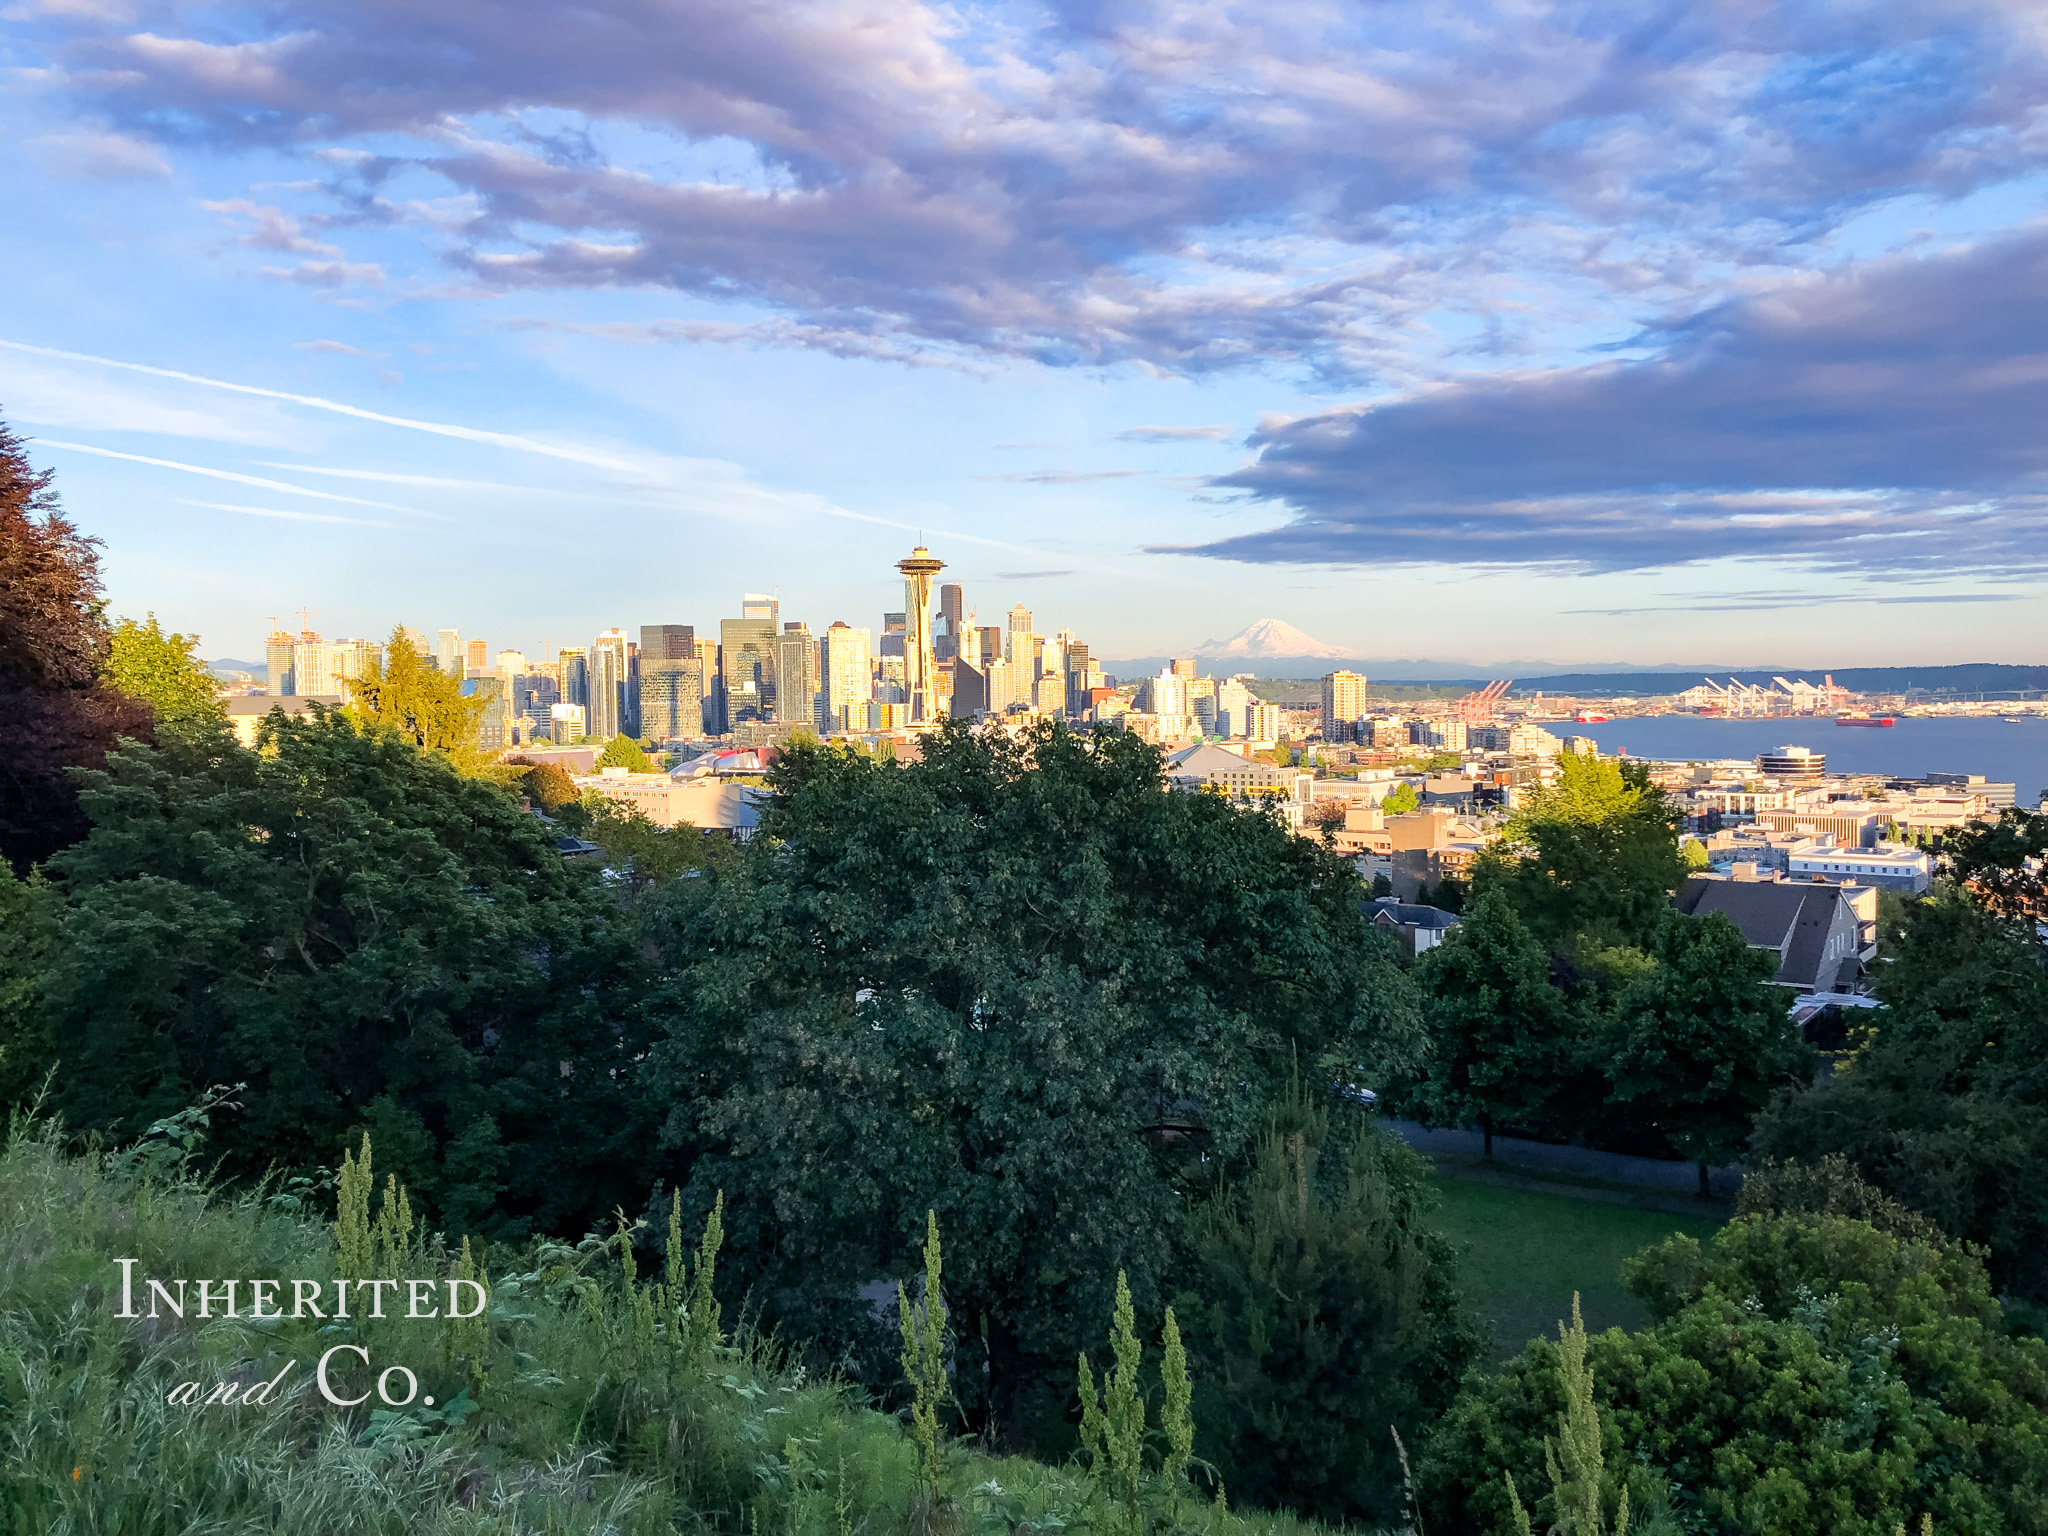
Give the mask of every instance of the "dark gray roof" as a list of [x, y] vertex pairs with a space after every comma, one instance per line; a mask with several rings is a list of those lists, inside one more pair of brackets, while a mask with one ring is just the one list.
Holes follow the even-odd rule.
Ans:
[[1401, 903], [1390, 898], [1377, 898], [1368, 905], [1367, 912], [1377, 922], [1441, 930], [1459, 926], [1462, 920], [1458, 915], [1427, 905]]
[[1750, 946], [1777, 950], [1783, 958], [1775, 979], [1776, 983], [1809, 987], [1816, 983], [1829, 932], [1835, 923], [1842, 891], [1830, 884], [1715, 879], [1696, 875], [1687, 879], [1673, 900], [1680, 911], [1699, 918], [1718, 912], [1736, 924]]

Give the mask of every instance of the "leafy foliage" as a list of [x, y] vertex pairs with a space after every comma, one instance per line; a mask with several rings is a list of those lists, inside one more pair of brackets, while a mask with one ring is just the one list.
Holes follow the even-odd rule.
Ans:
[[1995, 823], [1970, 822], [1945, 838], [1942, 870], [1982, 908], [2000, 917], [2037, 922], [2048, 921], [2048, 814], [2007, 807]]
[[1423, 956], [1416, 973], [1425, 993], [1430, 1051], [1420, 1078], [1394, 1084], [1395, 1100], [1432, 1125], [1483, 1124], [1490, 1140], [1495, 1123], [1538, 1121], [1551, 1112], [1552, 1100], [1576, 1059], [1575, 1022], [1564, 999], [1551, 984], [1549, 958], [1498, 887], [1479, 891], [1461, 926]]
[[120, 619], [109, 636], [108, 681], [128, 696], [148, 704], [159, 722], [185, 724], [225, 719], [225, 709], [210, 671], [196, 655], [198, 637], [164, 632], [154, 612], [141, 625], [131, 619]]
[[921, 761], [907, 767], [795, 742], [780, 760], [760, 835], [699, 878], [674, 881], [645, 911], [663, 982], [650, 1004], [669, 1036], [654, 1052], [672, 1140], [703, 1153], [692, 1178], [736, 1191], [735, 1254], [785, 1318], [861, 1317], [854, 1287], [907, 1269], [919, 1235], [903, 1214], [933, 1208], [948, 1237], [949, 1304], [985, 1342], [980, 1369], [955, 1382], [969, 1420], [1017, 1442], [1063, 1442], [1080, 1318], [1105, 1314], [1122, 1269], [1141, 1313], [1157, 1316], [1181, 1248], [1198, 1149], [1227, 1162], [1247, 1149], [1294, 1054], [1326, 1082], [1407, 1043], [1385, 984], [1391, 968], [1367, 933], [1354, 870], [1266, 815], [1162, 787], [1158, 751], [1118, 731], [1086, 737], [1049, 725], [1022, 742], [953, 724], [924, 738]]
[[[1624, 1277], [1653, 1309], [1654, 1326], [1632, 1336], [1613, 1329], [1587, 1343], [1602, 1434], [1602, 1503], [1663, 1504], [1709, 1530], [1887, 1535], [1929, 1513], [1942, 1531], [2038, 1530], [2048, 1487], [2048, 1346], [2009, 1334], [1980, 1259], [1964, 1249], [1909, 1241], [1844, 1216], [1745, 1216], [1721, 1231], [1710, 1250], [1680, 1235], [1629, 1264]], [[1515, 1528], [1499, 1469], [1541, 1466], [1541, 1442], [1562, 1408], [1559, 1344], [1537, 1340], [1497, 1375], [1476, 1379], [1433, 1436], [1422, 1474], [1438, 1527], [1503, 1533]]]
[[371, 657], [367, 674], [353, 683], [349, 712], [369, 726], [394, 732], [422, 750], [439, 754], [464, 774], [481, 774], [486, 762], [479, 745], [481, 721], [488, 704], [487, 697], [464, 695], [460, 675], [445, 672], [416, 646], [405, 626], [395, 626], [382, 659]]
[[1414, 786], [1404, 781], [1396, 784], [1382, 800], [1380, 808], [1386, 815], [1396, 815], [1414, 811], [1420, 803], [1419, 796]]
[[1542, 943], [1560, 950], [1580, 935], [1645, 947], [1652, 943], [1686, 869], [1677, 847], [1676, 814], [1663, 792], [1610, 760], [1568, 752], [1560, 757], [1558, 782], [1539, 791], [1510, 820], [1502, 837], [1475, 864], [1474, 889], [1503, 892]]
[[580, 1223], [645, 1183], [640, 1149], [651, 1135], [637, 1096], [624, 988], [632, 973], [616, 910], [587, 871], [563, 863], [542, 827], [495, 787], [459, 777], [444, 758], [328, 711], [304, 720], [273, 718], [262, 753], [243, 750], [223, 728], [116, 751], [83, 791], [93, 833], [54, 863], [70, 905], [42, 978], [45, 1060], [61, 1057], [54, 1100], [72, 1126], [124, 1137], [185, 1102], [205, 1083], [246, 1081], [246, 1112], [219, 1141], [230, 1171], [329, 1165], [366, 1128], [439, 1218], [472, 1231]]
[[1431, 1204], [1427, 1163], [1346, 1108], [1330, 1111], [1292, 1098], [1272, 1120], [1242, 1181], [1203, 1218], [1191, 1290], [1177, 1299], [1196, 1360], [1194, 1407], [1198, 1452], [1240, 1504], [1287, 1507], [1328, 1520], [1392, 1520], [1399, 1511], [1402, 1481], [1390, 1430], [1419, 1434], [1452, 1400], [1460, 1377], [1480, 1358], [1484, 1343], [1465, 1314], [1452, 1250], [1425, 1222]]
[[33, 870], [25, 881], [0, 859], [0, 1112], [29, 1102], [40, 1086], [49, 1066], [49, 1039], [41, 1014], [42, 976], [62, 915], [61, 894]]
[[1621, 995], [1619, 1035], [1605, 1052], [1615, 1098], [1643, 1108], [1676, 1149], [1699, 1163], [1704, 1194], [1707, 1166], [1733, 1160], [1747, 1147], [1753, 1121], [1780, 1087], [1811, 1075], [1811, 1056], [1787, 1018], [1781, 997], [1769, 984], [1776, 957], [1749, 947], [1738, 928], [1716, 913], [1701, 921], [1669, 916], [1658, 936], [1655, 964], [1640, 972]]
[[596, 764], [599, 768], [620, 767], [635, 772], [653, 772], [655, 767], [637, 740], [622, 733], [611, 738], [597, 758]]
[[2030, 928], [1951, 895], [1908, 905], [1887, 937], [1888, 964], [1879, 970], [1874, 988], [1884, 1003], [1865, 1041], [1831, 1080], [1777, 1102], [1757, 1127], [1757, 1148], [1765, 1155], [1810, 1162], [1832, 1153], [1846, 1157], [1869, 1182], [1954, 1235], [1989, 1246], [1993, 1275], [2014, 1294], [2040, 1304], [2048, 1298], [2048, 1115], [2048, 950]]
[[0, 751], [0, 854], [21, 872], [86, 834], [86, 823], [69, 769], [99, 766], [122, 735], [148, 740], [152, 730], [149, 706], [121, 692], [105, 679], [109, 642], [98, 568], [98, 541], [85, 537], [61, 515], [51, 472], [33, 468], [22, 440], [0, 423], [0, 713], [9, 734], [5, 751]]

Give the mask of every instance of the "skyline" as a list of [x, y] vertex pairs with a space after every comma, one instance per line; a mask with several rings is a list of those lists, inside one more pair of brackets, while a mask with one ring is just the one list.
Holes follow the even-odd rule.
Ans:
[[523, 649], [640, 621], [715, 624], [746, 590], [777, 591], [786, 613], [874, 626], [910, 545], [929, 543], [986, 618], [1020, 601], [1110, 658], [1183, 654], [1268, 617], [1373, 660], [1801, 667], [2037, 661], [2048, 624], [2048, 206], [2048, 31], [2020, 4], [1571, 13], [1409, 4], [1348, 12], [825, 3], [774, 10], [605, 4], [502, 37], [465, 11], [389, 14], [345, 0], [189, 15], [148, 0], [31, 0], [10, 13], [0, 186], [27, 217], [0, 231], [0, 406], [85, 532], [103, 538], [112, 609], [201, 634], [207, 656], [259, 655], [267, 614], [315, 608], [322, 632], [383, 637], [394, 623], [458, 626]]

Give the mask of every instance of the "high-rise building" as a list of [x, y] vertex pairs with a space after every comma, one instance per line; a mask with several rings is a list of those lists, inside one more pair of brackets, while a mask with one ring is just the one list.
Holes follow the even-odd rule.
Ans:
[[308, 629], [299, 635], [293, 645], [292, 673], [294, 681], [293, 692], [302, 696], [334, 696], [341, 691], [336, 675], [334, 645]]
[[1155, 715], [1175, 719], [1189, 715], [1186, 679], [1170, 668], [1144, 682], [1140, 708]]
[[501, 681], [495, 674], [486, 674], [465, 680], [461, 685], [461, 693], [468, 698], [481, 697], [486, 703], [478, 721], [478, 745], [484, 752], [497, 752], [509, 744], [510, 726], [507, 697]]
[[937, 697], [939, 690], [930, 629], [930, 579], [945, 567], [942, 562], [933, 557], [927, 547], [919, 546], [896, 566], [904, 577], [906, 610], [905, 653], [906, 688], [913, 725], [938, 719]]
[[562, 648], [558, 654], [558, 702], [575, 705], [584, 712], [582, 718], [587, 721], [590, 702], [590, 658], [588, 649], [584, 647]]
[[628, 643], [622, 630], [614, 628], [596, 636], [590, 649], [590, 677], [588, 709], [589, 734], [599, 740], [608, 741], [624, 731], [626, 723], [625, 703], [628, 685]]
[[986, 707], [991, 713], [1001, 714], [1007, 712], [1016, 701], [1014, 679], [1010, 663], [997, 653], [987, 664], [983, 672], [986, 688]]
[[958, 584], [944, 584], [939, 591], [940, 612], [932, 630], [934, 658], [942, 663], [958, 658], [961, 653], [961, 632], [967, 621], [964, 600], [964, 588]]
[[281, 629], [273, 629], [266, 643], [266, 666], [267, 672], [266, 695], [272, 697], [286, 697], [294, 694], [293, 663], [294, 641], [292, 634]]
[[1021, 664], [1035, 663], [1035, 657], [1025, 659], [1020, 663], [1021, 654], [1032, 649], [1033, 631], [1033, 614], [1020, 603], [1009, 610], [1006, 622], [1006, 637], [1003, 655], [1015, 671]]
[[486, 642], [480, 638], [473, 638], [466, 643], [466, 671], [473, 676], [488, 671]]
[[984, 626], [979, 629], [979, 646], [982, 665], [986, 665], [995, 660], [1006, 658], [1005, 629], [1000, 626]]
[[499, 675], [507, 680], [507, 687], [509, 692], [513, 680], [527, 673], [528, 667], [527, 660], [523, 653], [515, 649], [508, 648], [496, 653], [496, 670]]
[[583, 705], [572, 703], [556, 703], [549, 708], [550, 738], [558, 745], [572, 744], [586, 734], [586, 713]]
[[1282, 733], [1283, 724], [1281, 708], [1278, 704], [1255, 700], [1247, 706], [1245, 736], [1254, 741], [1277, 741]]
[[776, 685], [774, 719], [779, 723], [817, 726], [817, 713], [819, 654], [816, 640], [803, 622], [788, 622], [776, 642], [775, 657]]
[[1243, 737], [1248, 735], [1249, 709], [1254, 700], [1252, 694], [1241, 681], [1233, 678], [1219, 683], [1216, 688], [1215, 705], [1218, 733], [1226, 737]]
[[650, 661], [676, 661], [696, 658], [694, 627], [689, 625], [665, 624], [661, 625], [641, 625], [639, 633], [639, 649], [643, 666]]
[[718, 733], [723, 735], [739, 723], [772, 719], [778, 601], [755, 593], [743, 596], [742, 618], [721, 620], [716, 708]]
[[[962, 627], [956, 637], [953, 660], [962, 665], [978, 670], [985, 663], [981, 644], [983, 631], [970, 624]], [[945, 657], [940, 657], [941, 665], [945, 663]]]
[[835, 621], [820, 639], [820, 683], [825, 729], [843, 731], [865, 729], [873, 693], [873, 674], [869, 651], [869, 632]]
[[643, 650], [639, 663], [638, 700], [641, 735], [661, 742], [695, 737], [703, 732], [703, 669], [693, 644], [689, 655], [673, 659], [650, 659]]
[[443, 628], [437, 632], [435, 658], [438, 668], [446, 675], [460, 677], [464, 671], [459, 631], [454, 628]]
[[1366, 677], [1354, 671], [1341, 669], [1323, 676], [1321, 706], [1322, 733], [1326, 742], [1350, 742], [1357, 739], [1359, 725], [1368, 715]]
[[1064, 673], [1066, 684], [1066, 712], [1070, 719], [1081, 720], [1091, 707], [1089, 696], [1093, 690], [1104, 686], [1105, 676], [1101, 669], [1093, 665], [1088, 645], [1071, 641], [1064, 649]]
[[903, 613], [884, 613], [876, 651], [880, 657], [902, 657], [905, 653], [905, 643], [907, 616]]
[[1195, 658], [1176, 658], [1170, 661], [1170, 670], [1173, 676], [1185, 680], [1194, 680], [1197, 676], [1198, 664]]

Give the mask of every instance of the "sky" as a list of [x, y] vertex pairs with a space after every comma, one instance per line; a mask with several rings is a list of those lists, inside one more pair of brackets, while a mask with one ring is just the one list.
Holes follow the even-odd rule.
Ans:
[[260, 8], [134, 0], [0, 1], [0, 415], [56, 473], [68, 516], [101, 541], [112, 609], [199, 634], [204, 655], [256, 658], [272, 622], [379, 638], [400, 622], [539, 653], [620, 624], [718, 623], [748, 590], [777, 593], [785, 618], [869, 625], [902, 603], [893, 562], [925, 541], [987, 624], [1018, 603], [1109, 657], [1175, 654], [1271, 617], [1365, 657], [1830, 666], [2044, 660], [2048, 593], [2048, 9], [2034, 0], [1595, 0], [1089, 1], [1042, 5], [930, 5], [881, 0], [603, 0], [556, 8], [450, 0], [271, 0]]

